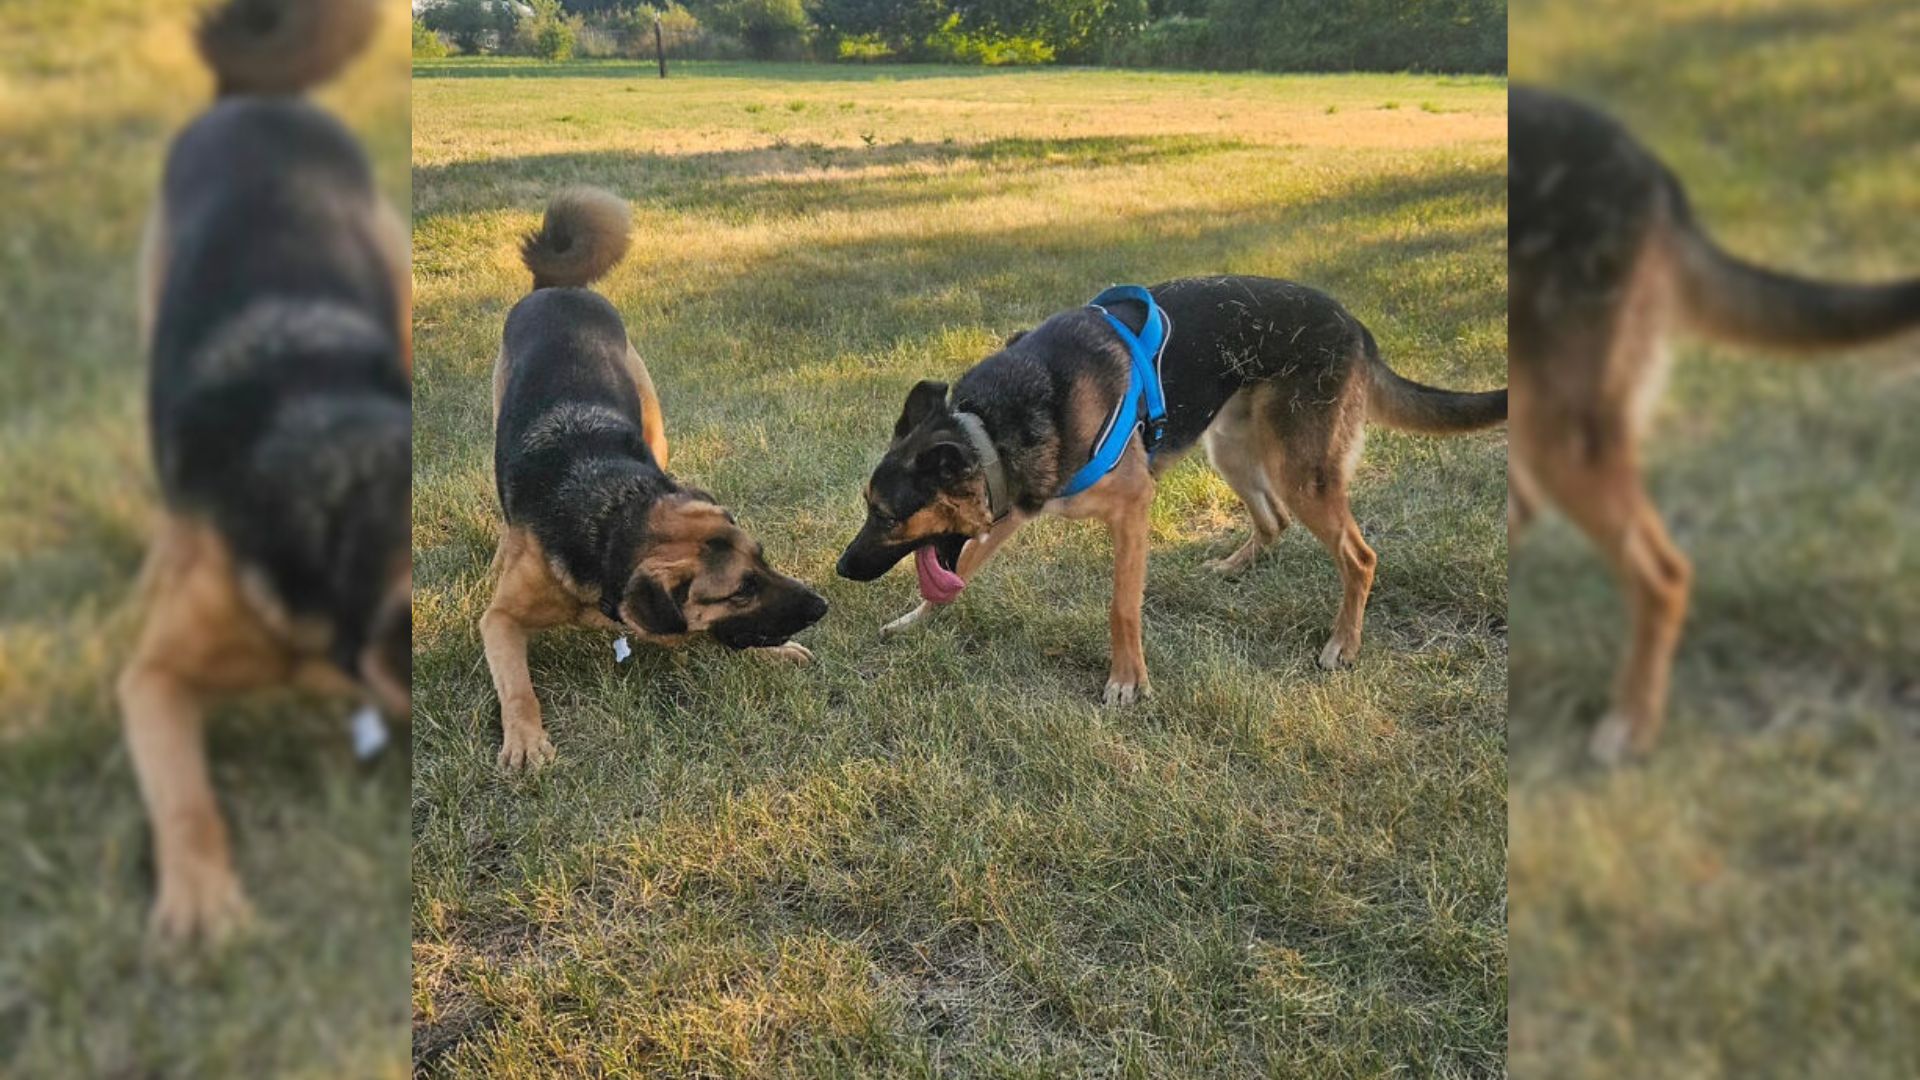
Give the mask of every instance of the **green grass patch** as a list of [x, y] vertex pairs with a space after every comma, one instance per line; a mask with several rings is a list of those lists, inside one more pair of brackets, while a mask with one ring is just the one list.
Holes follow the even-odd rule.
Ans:
[[[1920, 1066], [1920, 940], [1912, 933], [1920, 898], [1920, 756], [1920, 471], [1920, 359], [1911, 343], [1866, 353], [1781, 361], [1730, 348], [1682, 344], [1651, 443], [1650, 488], [1697, 573], [1664, 745], [1651, 763], [1608, 776], [1585, 775], [1576, 762], [1590, 724], [1604, 708], [1623, 633], [1619, 600], [1584, 542], [1557, 522], [1529, 537], [1514, 563], [1512, 688], [1513, 1076], [1911, 1076]], [[1774, 266], [1843, 279], [1870, 280], [1920, 270], [1920, 94], [1909, 64], [1920, 15], [1911, 5], [1859, 0], [1809, 6], [1763, 0], [1691, 2], [1625, 9], [1543, 1], [1513, 7], [1515, 73], [1606, 102], [1675, 168], [1707, 228], [1732, 250]]]
[[[835, 579], [831, 563], [861, 518], [860, 488], [914, 379], [957, 374], [1006, 336], [1113, 283], [1232, 271], [1291, 277], [1330, 289], [1368, 322], [1399, 371], [1448, 385], [1497, 385], [1504, 373], [1504, 84], [1491, 80], [682, 64], [666, 82], [630, 63], [529, 67], [509, 60], [418, 64], [415, 79], [416, 338], [415, 1057], [428, 1075], [1092, 1075], [1498, 1073], [1505, 1048], [1504, 440], [1497, 434], [1443, 441], [1375, 432], [1356, 489], [1356, 513], [1383, 558], [1361, 662], [1331, 677], [1313, 667], [1338, 599], [1334, 568], [1312, 538], [1291, 534], [1243, 581], [1220, 582], [1200, 567], [1243, 537], [1232, 493], [1196, 458], [1168, 476], [1156, 508], [1146, 605], [1147, 651], [1159, 696], [1141, 707], [1102, 710], [1110, 549], [1098, 527], [1050, 520], [1030, 528], [942, 619], [917, 638], [882, 645], [875, 631], [913, 599], [903, 573], [863, 587]], [[535, 642], [530, 664], [561, 759], [531, 780], [497, 776], [498, 712], [476, 635], [499, 516], [490, 480], [489, 375], [505, 312], [528, 288], [514, 246], [558, 186], [604, 185], [634, 202], [636, 251], [604, 284], [661, 389], [678, 474], [719, 494], [782, 566], [820, 585], [835, 607], [806, 640], [820, 661], [795, 670], [699, 647], [613, 664], [607, 635], [558, 631]], [[1388, 93], [1436, 102], [1443, 113], [1375, 111]]]
[[[147, 954], [142, 932], [152, 895], [150, 842], [110, 688], [135, 629], [129, 594], [157, 513], [134, 311], [134, 259], [168, 140], [211, 96], [211, 80], [195, 61], [188, 36], [198, 3], [84, 0], [7, 7], [0, 19], [0, 144], [5, 146], [7, 259], [0, 260], [0, 476], [0, 774], [0, 1028], [0, 1073], [10, 1077], [133, 1076], [402, 1076], [407, 1068], [406, 934], [408, 760], [403, 750], [362, 772], [346, 747], [345, 703], [273, 702], [219, 709], [208, 727], [215, 784], [232, 827], [240, 873], [262, 918], [258, 932], [224, 954], [170, 962]], [[323, 98], [367, 139], [382, 183], [404, 208], [409, 177], [405, 26], [396, 17], [369, 56]]]

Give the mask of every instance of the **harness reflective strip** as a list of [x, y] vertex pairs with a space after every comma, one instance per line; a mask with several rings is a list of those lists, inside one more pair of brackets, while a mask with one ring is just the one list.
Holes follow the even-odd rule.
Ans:
[[[1141, 420], [1140, 409], [1146, 407], [1144, 446], [1150, 455], [1158, 448], [1166, 413], [1159, 365], [1171, 333], [1170, 320], [1145, 288], [1138, 286], [1116, 286], [1101, 293], [1088, 306], [1102, 313], [1130, 351], [1129, 384], [1099, 436], [1090, 459], [1069, 480], [1055, 498], [1071, 497], [1094, 485], [1116, 467]], [[1144, 304], [1147, 316], [1138, 336], [1103, 305], [1128, 300]]]

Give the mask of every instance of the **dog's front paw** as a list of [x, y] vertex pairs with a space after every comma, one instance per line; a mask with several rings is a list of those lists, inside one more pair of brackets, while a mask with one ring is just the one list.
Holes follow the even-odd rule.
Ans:
[[1152, 693], [1150, 685], [1144, 676], [1116, 676], [1108, 680], [1103, 693], [1103, 705], [1110, 707], [1127, 706], [1150, 697]]
[[931, 615], [935, 608], [930, 602], [922, 601], [919, 605], [904, 615], [882, 626], [879, 633], [883, 639], [900, 635], [912, 629]]
[[811, 663], [815, 657], [808, 648], [796, 642], [790, 641], [779, 645], [753, 649], [754, 654], [767, 659], [787, 662], [802, 665]]
[[541, 727], [532, 725], [512, 725], [503, 728], [503, 744], [498, 756], [498, 766], [504, 772], [515, 772], [523, 770], [536, 770], [551, 762], [556, 756], [556, 751]]
[[1604, 768], [1617, 767], [1628, 759], [1633, 750], [1633, 735], [1634, 725], [1630, 717], [1620, 712], [1609, 712], [1595, 726], [1588, 743], [1588, 752], [1593, 761]]
[[170, 945], [200, 940], [216, 945], [227, 940], [251, 922], [251, 911], [231, 866], [206, 861], [163, 871], [149, 926], [152, 934], [162, 942]]
[[1317, 662], [1320, 668], [1330, 671], [1335, 670], [1344, 663], [1351, 662], [1358, 654], [1358, 644], [1347, 646], [1339, 638], [1335, 637], [1327, 642], [1319, 655]]

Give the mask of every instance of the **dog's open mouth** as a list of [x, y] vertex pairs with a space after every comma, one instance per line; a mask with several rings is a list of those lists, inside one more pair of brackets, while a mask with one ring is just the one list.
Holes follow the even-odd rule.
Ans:
[[965, 586], [965, 581], [955, 572], [959, 555], [966, 542], [966, 536], [949, 535], [937, 538], [917, 548], [913, 553], [921, 597], [929, 603], [944, 604], [953, 601]]

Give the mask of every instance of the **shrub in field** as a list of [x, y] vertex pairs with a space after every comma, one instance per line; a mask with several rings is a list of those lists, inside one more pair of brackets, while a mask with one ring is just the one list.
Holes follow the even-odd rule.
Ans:
[[607, 52], [595, 54], [638, 59], [652, 58], [656, 53], [655, 24], [659, 24], [660, 44], [669, 57], [707, 59], [722, 58], [730, 52], [730, 43], [711, 33], [692, 12], [678, 2], [662, 7], [646, 5], [614, 9], [587, 19], [586, 31], [607, 38]]
[[876, 34], [865, 34], [839, 38], [834, 56], [839, 60], [860, 62], [885, 60], [895, 57], [894, 49]]
[[715, 29], [739, 39], [755, 59], [791, 58], [801, 54], [811, 25], [803, 0], [719, 0], [713, 7], [709, 20]]
[[1207, 15], [1215, 30], [1207, 67], [1285, 71], [1506, 71], [1506, 0], [1431, 0], [1419, 3], [1394, 0], [1209, 0]]
[[412, 42], [411, 53], [414, 58], [434, 59], [446, 57], [449, 51], [446, 43], [437, 33], [429, 29], [420, 19], [416, 18], [412, 20]]
[[826, 39], [835, 43], [834, 53], [841, 59], [867, 60], [888, 56], [910, 59], [926, 58], [926, 40], [939, 30], [951, 14], [949, 0], [812, 0], [808, 7], [814, 26]]
[[1034, 37], [997, 34], [985, 31], [969, 32], [963, 29], [959, 15], [955, 15], [933, 35], [927, 39], [926, 48], [932, 59], [945, 62], [991, 66], [1013, 66], [1051, 63], [1055, 58], [1054, 47]]
[[1213, 22], [1204, 16], [1173, 15], [1153, 22], [1132, 36], [1117, 38], [1108, 44], [1104, 57], [1105, 62], [1118, 66], [1141, 67], [1204, 68], [1217, 50]]
[[602, 24], [584, 19], [576, 30], [574, 51], [576, 56], [595, 59], [626, 56], [616, 38]]
[[513, 51], [526, 55], [553, 61], [564, 61], [573, 57], [578, 34], [583, 24], [581, 16], [568, 16], [558, 0], [530, 0], [530, 12], [519, 20], [512, 38]]
[[486, 50], [498, 50], [512, 39], [518, 19], [518, 10], [507, 0], [429, 0], [420, 10], [420, 21], [428, 29], [443, 35], [463, 53], [476, 54]]

